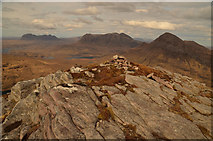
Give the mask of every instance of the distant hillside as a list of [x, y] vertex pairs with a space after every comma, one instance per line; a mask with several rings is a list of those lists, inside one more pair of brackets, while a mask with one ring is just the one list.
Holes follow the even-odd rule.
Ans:
[[107, 34], [85, 34], [85, 35], [81, 37], [80, 42], [86, 44], [93, 44], [102, 46], [115, 47], [136, 47], [142, 44], [143, 44], [143, 42], [137, 41], [132, 38], [126, 34], [122, 33], [118, 34], [120, 33], [109, 33]]
[[153, 41], [153, 39], [145, 38], [135, 38], [133, 39], [139, 41], [149, 43]]
[[59, 40], [59, 38], [55, 37], [57, 36], [51, 35], [40, 35], [28, 34], [24, 34], [21, 38], [21, 40]]
[[210, 73], [211, 55], [211, 51], [207, 48], [201, 45], [200, 45], [193, 41], [184, 41], [178, 37], [170, 33], [164, 33], [164, 34], [160, 36], [152, 42], [143, 46], [137, 47], [138, 48], [128, 50], [125, 55], [131, 58], [135, 61], [141, 63], [151, 66], [160, 66], [174, 72], [183, 73], [181, 74], [187, 75], [203, 82], [210, 85], [210, 80], [211, 76]]

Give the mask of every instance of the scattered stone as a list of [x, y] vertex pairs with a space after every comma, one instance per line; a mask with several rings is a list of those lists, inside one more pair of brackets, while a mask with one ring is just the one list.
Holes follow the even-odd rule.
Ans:
[[150, 73], [152, 74], [147, 75], [147, 78], [151, 78], [157, 82], [162, 84], [171, 89], [173, 89], [173, 88], [169, 83], [168, 81], [164, 81], [164, 80], [158, 77], [154, 76], [154, 73]]
[[110, 95], [117, 94], [121, 93], [120, 90], [115, 87], [111, 86], [102, 86], [102, 90], [107, 90], [107, 91]]
[[124, 86], [120, 86], [122, 85], [115, 84], [116, 87], [121, 90], [125, 92], [127, 88]]
[[133, 69], [137, 71], [138, 70], [140, 69], [136, 66], [133, 66]]
[[84, 70], [85, 69], [83, 69], [79, 67], [71, 67], [70, 70], [71, 73], [79, 73]]
[[126, 74], [134, 74], [136, 72], [132, 71], [126, 71]]
[[118, 55], [116, 55], [114, 56], [113, 57], [114, 60], [118, 59]]
[[92, 72], [87, 71], [85, 71], [85, 73], [88, 77], [92, 77], [93, 79], [94, 75]]
[[100, 65], [101, 67], [105, 67], [106, 65], [102, 63]]
[[92, 71], [97, 71], [97, 68], [93, 68]]

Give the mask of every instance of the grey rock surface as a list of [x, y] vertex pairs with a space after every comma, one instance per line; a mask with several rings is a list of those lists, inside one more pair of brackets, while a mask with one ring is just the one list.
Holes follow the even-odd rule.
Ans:
[[[121, 71], [123, 67], [132, 67], [125, 57], [114, 56], [113, 60], [109, 61], [101, 67], [99, 65], [94, 67], [100, 70], [95, 72], [90, 75], [86, 68], [77, 69], [72, 67], [70, 72], [66, 72], [58, 71], [54, 74], [50, 74], [45, 77], [17, 83], [12, 89], [11, 93], [8, 97], [2, 99], [3, 114], [1, 117], [3, 130], [2, 135], [2, 139], [99, 139], [179, 139], [212, 139], [212, 133], [211, 122], [212, 114], [211, 110], [212, 106], [212, 98], [208, 96], [212, 94], [212, 90], [203, 84], [196, 81], [188, 77], [178, 74], [174, 74], [164, 70], [155, 68], [153, 71], [161, 71], [166, 75], [168, 74], [171, 78], [170, 82], [163, 78], [158, 78], [157, 74], [153, 72], [152, 77], [146, 75], [140, 74], [141, 68], [138, 66], [133, 67], [133, 69], [137, 67], [132, 74], [125, 73], [125, 71]], [[112, 68], [114, 72], [106, 74], [109, 78], [98, 80], [98, 75], [104, 71], [105, 67]], [[78, 73], [82, 71], [89, 77], [79, 79], [72, 76], [73, 72]], [[169, 88], [165, 83], [173, 86]]]

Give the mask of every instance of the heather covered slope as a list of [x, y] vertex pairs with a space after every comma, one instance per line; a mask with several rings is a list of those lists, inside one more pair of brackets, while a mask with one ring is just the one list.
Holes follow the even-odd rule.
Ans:
[[3, 114], [2, 118], [3, 134], [3, 139], [97, 139], [208, 139], [212, 139], [211, 124], [211, 118], [212, 114], [211, 110], [212, 94], [212, 90], [204, 84], [196, 81], [191, 78], [175, 73], [169, 72], [160, 68], [153, 68], [127, 61], [123, 56], [114, 56], [114, 58], [99, 65], [91, 65], [83, 68], [78, 66], [72, 67], [66, 72], [59, 71], [37, 79], [19, 82], [12, 88], [11, 94], [7, 98], [3, 98]]

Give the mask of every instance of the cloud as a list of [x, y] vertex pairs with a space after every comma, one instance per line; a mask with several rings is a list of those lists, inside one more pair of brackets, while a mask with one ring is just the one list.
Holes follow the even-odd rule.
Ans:
[[211, 18], [211, 7], [209, 6], [205, 7], [199, 8], [188, 8], [190, 9], [186, 12], [181, 14], [183, 15], [182, 16], [186, 18], [187, 19], [199, 19], [210, 20]]
[[113, 10], [111, 11], [122, 12], [134, 12], [135, 8], [135, 5], [130, 3], [126, 4], [127, 3], [117, 3], [114, 5], [106, 7], [108, 9]]
[[79, 18], [73, 21], [75, 21], [75, 22], [87, 24], [92, 24], [92, 22], [83, 18]]
[[33, 25], [38, 28], [42, 30], [46, 30], [50, 29], [53, 30], [51, 29], [56, 29], [56, 26], [52, 23], [45, 21], [42, 19], [34, 19], [32, 22]]
[[64, 11], [65, 14], [69, 14], [84, 15], [95, 15], [100, 13], [96, 7], [92, 6], [85, 8], [77, 9], [73, 11]]
[[113, 6], [117, 3], [114, 2], [86, 2], [88, 3], [84, 3], [88, 6], [98, 6], [102, 7]]
[[84, 25], [81, 23], [76, 23], [78, 24], [71, 23], [73, 24], [68, 23], [70, 24], [65, 24], [64, 27], [66, 28], [70, 28], [68, 29], [73, 28], [80, 28]]
[[139, 26], [147, 28], [157, 29], [170, 30], [174, 30], [181, 25], [170, 23], [171, 22], [166, 22], [150, 21], [139, 21], [131, 20], [129, 21], [124, 21], [123, 24], [133, 26]]
[[210, 20], [211, 18], [211, 3], [176, 3], [175, 5], [170, 3], [166, 3], [163, 5], [158, 5], [158, 8], [152, 7], [151, 6], [149, 12], [153, 12], [153, 14], [155, 13], [159, 13], [163, 15], [168, 17], [169, 15], [171, 18], [180, 19], [184, 19], [189, 21], [190, 20]]
[[74, 30], [71, 28], [66, 29], [69, 31], [70, 31]]
[[135, 12], [139, 13], [143, 12], [147, 13], [149, 11], [146, 9], [136, 9]]
[[101, 22], [105, 21], [101, 18], [96, 16], [92, 16], [93, 19], [97, 21]]
[[7, 7], [2, 7], [2, 12], [11, 12], [16, 11], [14, 9]]
[[118, 31], [120, 32], [118, 33], [122, 33], [126, 32], [122, 29]]
[[92, 22], [86, 19], [82, 18], [77, 18], [79, 19], [76, 19], [71, 22], [66, 24], [62, 24], [63, 27], [67, 29], [66, 30], [70, 31], [76, 28], [81, 28], [86, 24], [92, 24]]
[[29, 24], [25, 22], [19, 18], [13, 18], [3, 17], [2, 20], [2, 28], [4, 29], [8, 28], [7, 29], [15, 28], [19, 27], [20, 28], [24, 28], [22, 27], [26, 28], [30, 28], [32, 25], [33, 24]]
[[31, 17], [38, 18], [47, 17], [51, 15], [56, 15], [56, 12], [52, 12], [48, 11], [50, 12], [43, 12], [30, 15], [33, 16]]
[[134, 12], [135, 8], [135, 4], [133, 3], [117, 2], [119, 3], [113, 2], [90, 2], [85, 4], [88, 6], [92, 6], [101, 7], [101, 9], [106, 10], [107, 10], [108, 13], [110, 9], [110, 11], [119, 12]]

